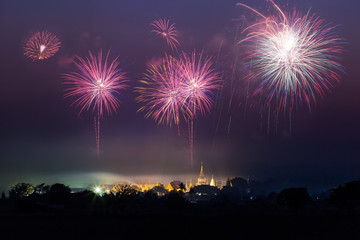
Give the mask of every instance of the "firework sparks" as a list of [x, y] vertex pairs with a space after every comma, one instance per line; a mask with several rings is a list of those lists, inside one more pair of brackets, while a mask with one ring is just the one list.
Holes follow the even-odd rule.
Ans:
[[202, 115], [210, 111], [212, 106], [212, 100], [210, 96], [212, 95], [213, 91], [219, 89], [220, 77], [218, 73], [212, 68], [213, 63], [211, 58], [203, 58], [203, 53], [198, 54], [198, 56], [195, 51], [190, 54], [182, 53], [180, 57], [180, 63], [181, 73], [180, 75], [182, 79], [184, 88], [185, 100], [192, 111], [192, 119], [196, 116], [198, 110]]
[[98, 155], [101, 147], [99, 138], [100, 132], [100, 120], [106, 112], [109, 116], [110, 115], [117, 111], [120, 105], [118, 98], [120, 94], [119, 92], [127, 87], [125, 83], [128, 80], [123, 71], [119, 67], [118, 56], [110, 63], [108, 62], [109, 52], [107, 54], [105, 60], [103, 60], [102, 50], [97, 56], [89, 52], [89, 57], [84, 59], [78, 56], [75, 58], [74, 63], [79, 71], [63, 75], [65, 80], [63, 83], [68, 86], [65, 93], [65, 98], [70, 98], [74, 99], [72, 105], [79, 109], [79, 115], [85, 111], [89, 111], [95, 115], [95, 127], [97, 150]]
[[144, 78], [141, 82], [145, 87], [137, 87], [136, 90], [139, 94], [135, 101], [144, 103], [146, 104], [137, 111], [146, 111], [145, 117], [147, 118], [152, 117], [158, 124], [163, 123], [169, 124], [171, 126], [173, 122], [178, 128], [178, 135], [179, 133], [179, 126], [181, 115], [181, 113], [187, 115], [189, 114], [188, 108], [185, 104], [185, 100], [183, 92], [183, 84], [181, 80], [179, 69], [179, 64], [178, 60], [170, 56], [166, 56], [160, 65], [152, 65], [148, 68]]
[[323, 20], [314, 14], [312, 15], [307, 14], [303, 15], [295, 11], [292, 13], [284, 13], [272, 0], [271, 2], [279, 14], [267, 17], [253, 9], [243, 4], [237, 4], [240, 6], [244, 6], [251, 10], [264, 19], [246, 28], [243, 32], [248, 32], [245, 39], [238, 43], [246, 43], [248, 51], [246, 53], [247, 64], [252, 72], [249, 76], [249, 80], [255, 80], [257, 87], [254, 94], [265, 94], [267, 106], [274, 100], [278, 105], [278, 109], [284, 109], [288, 106], [290, 110], [298, 103], [305, 102], [310, 109], [311, 104], [316, 102], [316, 97], [323, 97], [327, 91], [329, 92], [333, 84], [340, 81], [340, 72], [345, 72], [339, 61], [339, 54], [343, 52], [342, 45], [344, 41], [335, 34], [334, 27], [325, 24]]
[[38, 32], [32, 35], [28, 41], [26, 43], [24, 49], [24, 55], [33, 60], [33, 61], [38, 60], [47, 59], [53, 56], [59, 49], [61, 44], [58, 38], [53, 34], [47, 31], [41, 31], [43, 32]]
[[172, 50], [177, 50], [177, 46], [181, 45], [180, 44], [177, 39], [177, 32], [174, 23], [170, 24], [170, 20], [168, 19], [160, 19], [153, 21], [151, 24], [151, 25], [156, 28], [151, 31], [157, 34], [166, 40], [167, 44], [171, 47]]

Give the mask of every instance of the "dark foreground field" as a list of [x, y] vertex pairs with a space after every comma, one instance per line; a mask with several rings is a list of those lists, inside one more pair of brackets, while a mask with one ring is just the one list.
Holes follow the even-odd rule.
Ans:
[[87, 190], [75, 193], [71, 193], [69, 188], [61, 184], [55, 184], [48, 188], [35, 188], [28, 194], [29, 185], [20, 184], [10, 190], [10, 197], [1, 196], [0, 205], [0, 239], [106, 239], [110, 237], [114, 239], [222, 239], [317, 239], [360, 239], [360, 181], [353, 181], [332, 190], [330, 196], [322, 200], [311, 199], [305, 188], [293, 188], [285, 189], [279, 193], [273, 193], [265, 197], [248, 198], [240, 194], [235, 188], [222, 189], [214, 198], [205, 200], [196, 198], [196, 194], [173, 191], [161, 196], [152, 191], [140, 193], [126, 187], [115, 194], [97, 194]]
[[357, 214], [321, 211], [315, 209], [298, 211], [288, 210], [281, 210], [274, 212], [256, 210], [251, 207], [219, 206], [189, 206], [178, 210], [174, 209], [164, 210], [159, 212], [149, 211], [140, 212], [132, 211], [114, 214], [105, 214], [89, 212], [69, 212], [59, 209], [48, 212], [34, 212], [30, 213], [18, 212], [5, 212], [1, 214], [0, 236], [7, 237], [1, 239], [24, 239], [30, 237], [56, 239], [80, 239], [113, 237], [120, 239], [126, 238], [139, 239], [167, 239], [178, 237], [189, 239], [292, 239], [360, 239], [360, 216]]

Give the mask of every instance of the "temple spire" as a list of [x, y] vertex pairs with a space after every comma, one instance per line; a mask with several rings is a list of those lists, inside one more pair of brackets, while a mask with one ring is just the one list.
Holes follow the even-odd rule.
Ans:
[[207, 180], [204, 175], [203, 168], [203, 164], [201, 161], [201, 166], [200, 173], [197, 183], [197, 185], [207, 185]]
[[215, 187], [216, 185], [212, 174], [211, 183], [210, 181], [210, 186], [211, 186]]

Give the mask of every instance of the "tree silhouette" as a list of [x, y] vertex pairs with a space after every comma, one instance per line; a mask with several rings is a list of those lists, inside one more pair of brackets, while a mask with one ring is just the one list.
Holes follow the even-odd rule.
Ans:
[[181, 182], [179, 185], [179, 187], [180, 191], [185, 192], [186, 191], [186, 187], [185, 187], [184, 183]]
[[339, 186], [334, 189], [330, 189], [331, 193], [328, 199], [330, 202], [339, 206], [350, 205], [360, 205], [360, 181], [352, 181]]
[[176, 190], [172, 190], [174, 191], [169, 192], [165, 197], [166, 204], [169, 209], [175, 210], [179, 210], [183, 209], [187, 206], [188, 202], [181, 196], [183, 195], [176, 191]]
[[306, 189], [307, 188], [289, 188], [282, 190], [278, 196], [277, 201], [278, 204], [287, 206], [290, 208], [297, 208], [304, 207], [304, 206], [312, 204], [312, 201]]
[[135, 189], [128, 185], [123, 185], [125, 186], [119, 186], [121, 187], [117, 188], [117, 195], [123, 196], [127, 196], [134, 195], [138, 192]]
[[71, 192], [71, 189], [67, 186], [63, 185], [65, 184], [56, 183], [51, 186], [50, 189], [47, 194], [48, 200], [53, 203], [65, 203], [69, 200]]
[[10, 187], [9, 193], [9, 197], [12, 199], [21, 199], [30, 195], [34, 192], [34, 188], [31, 184], [27, 183], [18, 183], [15, 185]]
[[1, 198], [2, 202], [3, 201], [6, 199], [5, 193], [6, 192], [2, 191]]

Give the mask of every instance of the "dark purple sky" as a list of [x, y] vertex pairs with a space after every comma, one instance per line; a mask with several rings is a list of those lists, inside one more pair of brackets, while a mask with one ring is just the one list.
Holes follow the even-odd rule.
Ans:
[[[313, 107], [311, 114], [305, 105], [299, 107], [292, 117], [292, 135], [289, 136], [288, 116], [280, 116], [277, 135], [272, 118], [269, 138], [267, 134], [266, 116], [261, 117], [257, 110], [247, 111], [244, 118], [244, 108], [238, 106], [245, 98], [240, 89], [229, 112], [224, 110], [221, 114], [219, 129], [215, 130], [220, 114], [220, 103], [212, 113], [198, 119], [195, 132], [195, 160], [193, 169], [189, 165], [189, 150], [186, 124], [181, 125], [182, 133], [180, 137], [169, 126], [157, 126], [155, 122], [136, 112], [140, 105], [135, 103], [133, 90], [142, 76], [147, 62], [162, 56], [167, 49], [161, 40], [151, 33], [150, 23], [156, 18], [171, 18], [175, 23], [180, 35], [181, 50], [188, 51], [195, 49], [216, 56], [220, 42], [223, 41], [219, 67], [228, 85], [230, 77], [229, 70], [233, 64], [235, 52], [232, 45], [237, 25], [233, 20], [243, 15], [250, 16], [250, 12], [235, 6], [236, 1], [214, 0], [151, 1], [145, 0], [123, 1], [71, 1], [25, 1], [0, 1], [0, 62], [0, 105], [1, 109], [0, 180], [0, 190], [20, 181], [27, 181], [35, 183], [61, 181], [71, 185], [94, 181], [87, 173], [107, 173], [129, 178], [133, 176], [159, 176], [197, 174], [202, 160], [208, 175], [227, 177], [242, 176], [262, 180], [272, 177], [288, 185], [327, 186], [358, 178], [360, 174], [359, 138], [360, 134], [360, 69], [359, 65], [360, 49], [360, 34], [358, 30], [360, 2], [356, 0], [281, 0], [277, 1], [283, 9], [291, 10], [295, 7], [304, 14], [309, 9], [337, 27], [338, 34], [348, 41], [342, 62], [347, 72], [340, 83]], [[88, 115], [78, 119], [77, 113], [63, 96], [60, 74], [74, 70], [74, 66], [67, 62], [74, 55], [86, 56], [88, 50], [96, 51], [100, 49], [111, 50], [112, 57], [119, 55], [128, 74], [131, 87], [122, 96], [122, 105], [118, 114], [104, 119], [101, 128], [101, 145], [102, 153], [99, 160], [95, 155], [95, 140], [92, 120]], [[32, 33], [45, 29], [54, 33], [61, 39], [62, 47], [56, 55], [46, 61], [34, 62], [24, 57], [22, 47]], [[241, 1], [263, 11], [270, 5], [264, 0]], [[236, 77], [241, 88], [241, 63]], [[228, 105], [228, 93], [224, 93], [222, 103]], [[229, 137], [227, 131], [230, 114], [232, 123]]]

